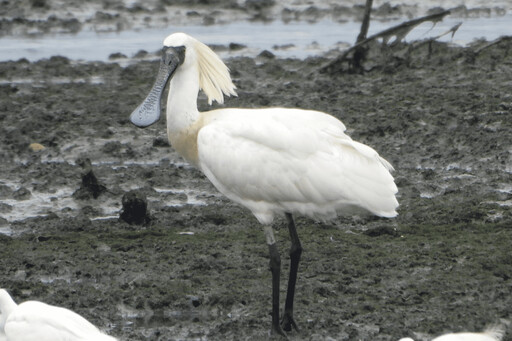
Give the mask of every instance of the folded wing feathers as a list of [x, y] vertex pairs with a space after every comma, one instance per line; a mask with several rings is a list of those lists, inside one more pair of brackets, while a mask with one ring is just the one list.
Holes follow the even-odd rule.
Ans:
[[[270, 205], [281, 205], [285, 208], [318, 218], [322, 215], [331, 217], [335, 215], [335, 211], [345, 206], [355, 205], [363, 207], [380, 216], [395, 217], [398, 204], [394, 195], [398, 190], [389, 171], [393, 169], [390, 164], [378, 155], [372, 148], [354, 141], [342, 132], [345, 127], [339, 121], [328, 115], [313, 114], [298, 110], [276, 108], [262, 110], [253, 114], [244, 111], [232, 112], [228, 108], [221, 111], [231, 117], [225, 120], [221, 119], [202, 131], [199, 136], [200, 156], [204, 167], [208, 168], [207, 176], [216, 178], [212, 182], [221, 190], [239, 198], [238, 202], [250, 207], [249, 202], [265, 201]], [[312, 126], [316, 129], [303, 129]], [[261, 167], [253, 168], [255, 163]], [[219, 163], [220, 154], [223, 161]], [[235, 174], [242, 174], [238, 178]]]

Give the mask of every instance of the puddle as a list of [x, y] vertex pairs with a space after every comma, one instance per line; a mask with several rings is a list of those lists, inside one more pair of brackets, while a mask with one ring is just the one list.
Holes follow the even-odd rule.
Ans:
[[[24, 200], [18, 200], [8, 197], [0, 199], [0, 205], [5, 206], [0, 215], [4, 222], [0, 224], [0, 234], [11, 235], [15, 232], [10, 228], [10, 223], [40, 216], [45, 216], [52, 212], [62, 216], [76, 216], [85, 203], [73, 199], [73, 193], [78, 189], [79, 185], [75, 187], [64, 186], [55, 188], [52, 192], [42, 192], [34, 191], [33, 187], [26, 187], [30, 192], [30, 196]], [[156, 195], [148, 196], [148, 201], [168, 207], [181, 207], [187, 205], [205, 206], [214, 203], [221, 195], [217, 193], [212, 193], [204, 190], [191, 188], [172, 188], [154, 187]], [[117, 219], [122, 208], [121, 198], [107, 198], [101, 200], [101, 206], [97, 207], [100, 214], [90, 218], [92, 220], [102, 220]], [[142, 183], [127, 183], [120, 186], [123, 191], [127, 191], [143, 189], [147, 185]], [[96, 166], [106, 165], [112, 169], [111, 173], [123, 166], [120, 162], [104, 162], [96, 162]], [[13, 192], [22, 187], [21, 184], [2, 179], [1, 184], [8, 187]], [[144, 165], [148, 165], [147, 161]]]
[[[0, 234], [12, 235], [14, 231], [10, 228], [9, 223], [35, 217], [48, 215], [50, 212], [54, 212], [61, 216], [76, 216], [83, 204], [75, 201], [72, 195], [78, 188], [60, 187], [53, 193], [49, 193], [35, 192], [30, 188], [32, 194], [27, 200], [4, 199], [0, 200], [0, 204], [8, 205], [11, 208], [0, 214], [0, 218], [4, 218], [8, 222], [2, 226], [0, 222]], [[181, 207], [187, 205], [205, 206], [213, 203], [221, 195], [217, 193], [210, 193], [205, 191], [192, 189], [164, 188], [155, 187], [155, 192], [161, 196], [148, 196], [148, 202], [158, 202], [168, 207]], [[114, 199], [109, 199], [101, 201], [101, 214], [97, 216], [91, 217], [91, 220], [102, 220], [117, 219], [121, 210], [121, 199], [118, 200]], [[141, 185], [133, 184], [126, 186], [122, 186], [124, 191], [142, 189]], [[11, 183], [9, 187], [17, 188], [17, 185]]]
[[174, 199], [165, 201], [166, 206], [177, 207], [186, 205], [190, 205], [205, 206], [213, 203], [215, 199], [222, 195], [213, 193], [191, 189], [160, 188], [154, 187], [155, 191], [159, 193], [168, 194], [176, 194], [178, 198]]
[[50, 284], [56, 281], [63, 281], [69, 284], [71, 284], [71, 275], [55, 276], [46, 275], [41, 277], [40, 280], [43, 284]]
[[100, 216], [91, 218], [91, 221], [103, 220], [107, 220], [116, 219], [116, 221], [119, 217], [119, 214], [117, 215]]
[[14, 232], [10, 227], [11, 226], [0, 226], [0, 234], [7, 235], [7, 236], [11, 236], [15, 233]]
[[[32, 188], [28, 188], [31, 192], [31, 196], [24, 200], [9, 199], [9, 198], [0, 200], [2, 204], [8, 205], [12, 208], [7, 212], [0, 213], [0, 217], [10, 222], [17, 221], [40, 216], [44, 216], [51, 212], [61, 212], [65, 208], [69, 208], [70, 212], [78, 209], [78, 206], [71, 196], [77, 188], [64, 187], [60, 187], [53, 193], [46, 193], [34, 191]], [[16, 183], [3, 182], [3, 184], [15, 189], [19, 187]]]

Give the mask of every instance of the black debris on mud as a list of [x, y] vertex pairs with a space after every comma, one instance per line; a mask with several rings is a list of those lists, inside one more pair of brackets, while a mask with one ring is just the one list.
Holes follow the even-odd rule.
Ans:
[[120, 219], [130, 224], [135, 224], [140, 225], [147, 224], [151, 221], [148, 209], [148, 205], [146, 196], [142, 193], [136, 190], [133, 190], [129, 192], [124, 194], [122, 198], [122, 211], [120, 215]]
[[[49, 198], [33, 216], [13, 222], [3, 219], [0, 226], [9, 233], [0, 234], [0, 287], [7, 288], [17, 301], [36, 299], [72, 309], [110, 333], [124, 340], [261, 340], [269, 338], [271, 285], [267, 251], [260, 225], [250, 213], [219, 195], [200, 173], [181, 160], [167, 143], [164, 120], [144, 131], [129, 124], [129, 114], [144, 99], [153, 82], [159, 62], [139, 61], [124, 68], [115, 63], [78, 63], [60, 56], [31, 63], [25, 60], [0, 63], [0, 212], [10, 215], [43, 197]], [[371, 56], [366, 73], [318, 73], [328, 59], [233, 58], [226, 61], [238, 90], [238, 97], [226, 99], [226, 107], [280, 106], [318, 109], [342, 119], [354, 139], [370, 145], [394, 165], [399, 194], [399, 217], [390, 220], [365, 217], [341, 217], [329, 225], [302, 218], [296, 220], [304, 251], [300, 266], [295, 308], [300, 331], [289, 334], [292, 340], [396, 340], [407, 335], [421, 341], [446, 331], [478, 330], [512, 316], [512, 186], [512, 62], [511, 41], [504, 40], [475, 54], [476, 47], [460, 48], [437, 43], [411, 50], [406, 44]], [[120, 220], [123, 196], [134, 189], [146, 201], [152, 218], [139, 225]], [[98, 183], [108, 188], [99, 195], [74, 200], [71, 195], [83, 185], [83, 169], [77, 159], [89, 159]], [[288, 231], [277, 222], [276, 235], [283, 258], [283, 274], [287, 274]], [[209, 109], [203, 95], [199, 99], [200, 111]], [[34, 142], [44, 146], [36, 151], [28, 147]]]

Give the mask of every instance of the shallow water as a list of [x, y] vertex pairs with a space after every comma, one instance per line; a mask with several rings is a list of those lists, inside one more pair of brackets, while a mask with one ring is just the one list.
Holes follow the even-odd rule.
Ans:
[[[70, 209], [76, 209], [77, 205], [71, 197], [74, 189], [66, 187], [60, 187], [52, 193], [48, 193], [32, 191], [30, 198], [24, 200], [20, 200], [5, 198], [0, 201], [1, 204], [9, 205], [11, 209], [4, 213], [0, 214], [0, 217], [5, 219], [8, 221], [15, 221], [43, 215], [43, 216], [52, 210], [58, 209], [60, 211], [67, 206]], [[17, 190], [19, 188], [18, 184], [2, 181], [0, 183]], [[8, 229], [0, 230], [0, 233], [7, 234], [11, 234]]]
[[[0, 60], [16, 60], [23, 58], [33, 61], [58, 55], [77, 60], [91, 61], [96, 60], [107, 61], [111, 54], [119, 52], [129, 57], [141, 50], [152, 52], [158, 50], [162, 43], [164, 37], [173, 32], [183, 31], [208, 44], [227, 45], [231, 43], [243, 44], [247, 47], [240, 50], [223, 52], [223, 57], [230, 55], [236, 56], [241, 55], [254, 56], [264, 50], [270, 50], [279, 57], [289, 57], [302, 58], [323, 53], [333, 49], [342, 49], [353, 43], [360, 29], [360, 23], [353, 21], [340, 22], [329, 20], [322, 20], [314, 23], [302, 22], [285, 23], [279, 20], [268, 23], [240, 21], [229, 24], [212, 26], [196, 25], [121, 31], [117, 32], [100, 33], [92, 31], [82, 31], [76, 34], [58, 34], [36, 37], [7, 36], [0, 39]], [[503, 35], [512, 34], [512, 14], [502, 16], [471, 18], [465, 19], [448, 17], [433, 27], [431, 23], [424, 23], [413, 30], [407, 37], [408, 41], [438, 36], [448, 30], [459, 22], [463, 23], [452, 39], [450, 34], [443, 37], [439, 41], [451, 41], [460, 45], [465, 45], [480, 37], [492, 40]], [[401, 23], [407, 19], [384, 21], [372, 21], [369, 30], [370, 35]]]

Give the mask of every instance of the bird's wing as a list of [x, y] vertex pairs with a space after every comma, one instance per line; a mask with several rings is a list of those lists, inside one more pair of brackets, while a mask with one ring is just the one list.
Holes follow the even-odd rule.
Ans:
[[332, 217], [338, 209], [351, 205], [360, 206], [382, 216], [394, 216], [397, 203], [394, 195], [397, 190], [389, 171], [392, 167], [371, 148], [352, 140], [344, 133], [345, 127], [339, 120], [322, 112], [276, 108], [257, 110], [219, 110], [198, 133], [198, 150], [200, 167], [213, 184], [229, 198], [247, 207], [265, 224], [273, 217], [264, 215], [270, 211], [291, 211], [316, 217], [325, 216]]
[[462, 333], [451, 333], [442, 335], [432, 340], [433, 341], [498, 341], [502, 339], [485, 333], [474, 333], [464, 332]]
[[15, 311], [9, 315], [5, 327], [5, 333], [9, 339], [23, 341], [56, 341], [115, 340], [115, 339], [103, 334], [91, 323], [81, 316], [67, 309], [53, 306], [41, 302], [33, 301], [28, 301], [19, 305]]

